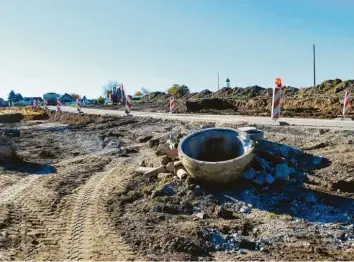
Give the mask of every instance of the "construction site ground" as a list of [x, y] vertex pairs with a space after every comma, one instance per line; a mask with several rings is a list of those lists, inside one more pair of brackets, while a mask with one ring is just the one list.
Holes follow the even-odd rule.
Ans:
[[[56, 113], [47, 120], [0, 124], [0, 132], [6, 129], [16, 129], [21, 131], [21, 136], [11, 138], [18, 157], [0, 166], [0, 260], [163, 260], [322, 260], [354, 260], [354, 136], [353, 131], [338, 131], [326, 129], [304, 129], [300, 127], [276, 127], [258, 126], [269, 140], [303, 148], [307, 153], [324, 156], [324, 164], [318, 169], [305, 171], [306, 178], [302, 184], [289, 182], [267, 186], [257, 186], [241, 178], [228, 188], [210, 188], [190, 179], [180, 180], [172, 176], [153, 178], [136, 175], [134, 171], [142, 160], [149, 166], [160, 166], [160, 158], [155, 154], [157, 145], [167, 140], [169, 134], [182, 137], [206, 123], [193, 122], [186, 123], [147, 118], [94, 116], [65, 113]], [[249, 212], [231, 211], [220, 211], [229, 204], [219, 202], [219, 194], [229, 197], [236, 205], [247, 206]], [[151, 196], [156, 189], [169, 183], [182, 190], [172, 196]], [[220, 236], [238, 239], [239, 251], [225, 244]], [[202, 211], [206, 214], [201, 217], [195, 216]]]

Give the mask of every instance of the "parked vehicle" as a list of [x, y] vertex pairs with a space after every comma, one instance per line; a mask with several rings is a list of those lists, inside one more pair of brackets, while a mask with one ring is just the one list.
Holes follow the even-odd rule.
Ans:
[[46, 101], [47, 99], [48, 105], [52, 105], [53, 106], [57, 105], [57, 102], [59, 95], [55, 93], [47, 93], [43, 95], [43, 97]]

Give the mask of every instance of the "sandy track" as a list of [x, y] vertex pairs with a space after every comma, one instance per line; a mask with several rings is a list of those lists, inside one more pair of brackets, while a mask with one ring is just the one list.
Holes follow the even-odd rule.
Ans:
[[100, 202], [100, 198], [105, 199], [103, 193], [108, 191], [102, 190], [107, 187], [106, 181], [112, 174], [114, 170], [100, 173], [93, 176], [80, 190], [77, 195], [70, 221], [67, 227], [65, 235], [61, 242], [60, 249], [57, 259], [80, 260], [102, 259], [107, 260], [126, 260], [134, 256], [134, 255], [113, 230]]
[[11, 201], [12, 200], [19, 194], [24, 190], [32, 185], [39, 177], [40, 176], [36, 176], [30, 175], [20, 180], [14, 184], [4, 189], [0, 194], [0, 205], [5, 204]]

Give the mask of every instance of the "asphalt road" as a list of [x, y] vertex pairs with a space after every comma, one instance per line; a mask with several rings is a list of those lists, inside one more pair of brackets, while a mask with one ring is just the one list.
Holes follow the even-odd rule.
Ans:
[[[348, 120], [341, 120], [335, 119], [331, 120], [323, 119], [290, 118], [280, 118], [279, 121], [275, 121], [268, 117], [238, 116], [240, 115], [217, 115], [183, 114], [178, 114], [160, 113], [152, 112], [132, 111], [131, 115], [139, 117], [147, 117], [163, 119], [167, 119], [185, 121], [215, 122], [228, 123], [242, 123], [264, 125], [269, 125], [300, 126], [312, 128], [325, 128], [343, 130], [354, 130], [354, 121]], [[124, 111], [118, 110], [107, 110], [87, 108], [82, 108], [83, 113], [99, 115], [125, 116]], [[77, 109], [72, 107], [62, 107], [62, 111], [77, 113]], [[57, 110], [54, 106], [49, 108], [53, 110]]]

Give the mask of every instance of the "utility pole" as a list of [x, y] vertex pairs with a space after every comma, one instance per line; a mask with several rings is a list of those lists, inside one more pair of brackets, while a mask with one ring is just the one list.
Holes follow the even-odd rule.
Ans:
[[315, 53], [315, 45], [313, 45], [313, 73], [314, 87], [316, 86], [316, 68]]
[[218, 92], [219, 90], [219, 73], [217, 74], [218, 76]]

